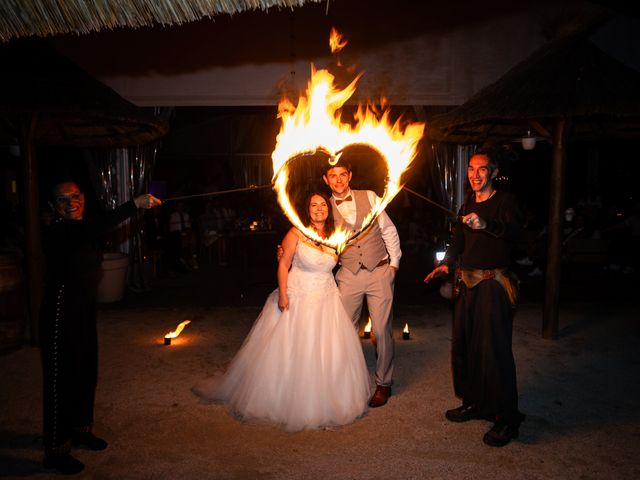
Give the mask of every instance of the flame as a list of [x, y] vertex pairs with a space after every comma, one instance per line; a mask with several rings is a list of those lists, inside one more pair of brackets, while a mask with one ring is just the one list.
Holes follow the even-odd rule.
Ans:
[[[402, 188], [400, 181], [402, 173], [409, 167], [417, 152], [417, 145], [424, 133], [424, 123], [411, 123], [402, 129], [399, 120], [392, 124], [389, 118], [390, 112], [384, 99], [382, 112], [378, 113], [372, 105], [360, 106], [354, 117], [355, 125], [341, 122], [341, 108], [355, 92], [361, 73], [345, 88], [341, 90], [334, 85], [334, 76], [326, 70], [317, 70], [312, 64], [311, 75], [306, 95], [301, 95], [296, 107], [285, 97], [279, 104], [279, 116], [282, 122], [272, 157], [274, 175], [273, 182], [282, 209], [291, 222], [308, 238], [335, 249], [338, 254], [344, 249], [348, 241], [369, 226]], [[383, 196], [379, 198], [355, 233], [339, 228], [327, 239], [321, 237], [312, 229], [302, 224], [286, 193], [288, 181], [288, 162], [301, 155], [312, 155], [319, 151], [327, 153], [330, 165], [335, 165], [345, 148], [357, 144], [367, 145], [379, 153], [387, 165], [388, 175]]]
[[339, 53], [348, 43], [345, 39], [343, 42], [343, 36], [333, 27], [330, 32], [330, 42], [329, 40], [330, 48], [332, 53]]
[[185, 320], [178, 325], [174, 331], [172, 331], [165, 335], [165, 338], [176, 338], [182, 332], [186, 325], [187, 325], [192, 322], [190, 321], [192, 320]]
[[406, 322], [403, 330], [403, 334], [404, 333], [408, 334], [409, 332], [408, 322], [407, 324]]
[[370, 316], [368, 319], [368, 323], [366, 325], [364, 329], [364, 332], [371, 332], [372, 325], [371, 318]]

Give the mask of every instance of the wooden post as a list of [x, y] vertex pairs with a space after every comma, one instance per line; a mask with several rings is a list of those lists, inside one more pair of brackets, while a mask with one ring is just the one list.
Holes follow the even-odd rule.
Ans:
[[567, 139], [567, 135], [569, 127], [567, 119], [559, 118], [554, 123], [552, 138], [552, 158], [548, 231], [548, 245], [545, 290], [543, 314], [542, 336], [546, 339], [555, 339], [558, 334], [559, 297], [561, 268], [561, 252], [563, 229], [563, 216]]
[[37, 114], [33, 114], [29, 117], [24, 119], [20, 123], [20, 147], [22, 151], [25, 192], [25, 235], [26, 267], [28, 290], [28, 302], [29, 324], [28, 337], [30, 345], [35, 346], [39, 345], [39, 310], [43, 295], [44, 281], [44, 257], [42, 245], [40, 222], [39, 187], [37, 165], [34, 142]]

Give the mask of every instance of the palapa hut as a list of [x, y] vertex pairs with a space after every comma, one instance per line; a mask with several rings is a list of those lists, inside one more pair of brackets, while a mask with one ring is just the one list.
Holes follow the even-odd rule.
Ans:
[[165, 26], [195, 21], [221, 14], [232, 15], [243, 11], [279, 7], [292, 8], [323, 0], [114, 0], [107, 2], [75, 2], [55, 0], [18, 0], [11, 2], [0, 2], [0, 41], [27, 36], [44, 36], [67, 33], [85, 34], [102, 30], [123, 27], [137, 28], [158, 25]]
[[565, 179], [564, 174], [568, 140], [602, 140], [640, 138], [640, 73], [614, 59], [593, 43], [592, 36], [604, 23], [598, 22], [550, 43], [516, 66], [494, 83], [481, 90], [460, 107], [434, 118], [430, 135], [436, 139], [458, 143], [480, 143], [486, 140], [510, 141], [531, 131], [533, 135], [552, 143], [551, 196], [550, 201], [548, 255], [542, 333], [545, 338], [555, 338], [558, 332], [558, 321], [561, 237]]
[[37, 314], [39, 307], [43, 278], [43, 256], [41, 247], [37, 163], [35, 159], [36, 145], [68, 145], [86, 147], [124, 147], [149, 143], [164, 135], [168, 128], [166, 122], [153, 116], [125, 100], [112, 90], [60, 55], [42, 39], [23, 39], [0, 45], [0, 61], [4, 66], [0, 81], [0, 135], [8, 143], [19, 143], [23, 161], [25, 192], [25, 213], [26, 257], [29, 303], [31, 342], [37, 341]]
[[47, 36], [69, 33], [83, 34], [122, 27], [137, 28], [147, 26], [181, 24], [220, 14], [233, 14], [248, 10], [282, 7], [291, 8], [322, 0], [137, 0], [118, 0], [110, 2], [63, 2], [52, 0], [0, 2], [0, 59], [3, 64], [3, 73], [0, 77], [0, 136], [6, 144], [20, 143], [24, 166], [26, 246], [31, 342], [37, 341], [37, 319], [42, 281], [42, 252], [40, 241], [37, 163], [34, 158], [36, 145], [68, 145], [90, 147], [123, 147], [148, 143], [167, 133], [167, 124], [135, 106], [64, 58], [44, 42], [20, 37]]

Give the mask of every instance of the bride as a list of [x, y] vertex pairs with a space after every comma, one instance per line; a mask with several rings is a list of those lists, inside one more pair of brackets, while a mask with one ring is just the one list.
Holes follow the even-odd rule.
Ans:
[[[342, 305], [332, 271], [337, 261], [337, 256], [303, 236], [298, 229], [292, 227], [283, 240], [282, 245], [284, 252], [278, 264], [278, 287], [267, 299], [262, 311], [219, 384], [195, 387], [194, 391], [201, 396], [227, 403], [233, 412], [244, 419], [264, 420], [275, 423], [290, 431], [342, 425], [352, 422], [365, 412], [369, 395], [368, 373], [358, 336]], [[328, 198], [324, 194], [315, 192], [308, 196], [301, 217], [303, 222], [326, 239], [334, 229]]]

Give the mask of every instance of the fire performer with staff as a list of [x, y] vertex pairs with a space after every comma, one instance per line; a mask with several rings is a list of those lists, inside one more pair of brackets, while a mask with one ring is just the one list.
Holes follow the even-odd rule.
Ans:
[[512, 323], [516, 299], [517, 281], [509, 272], [511, 243], [519, 238], [521, 227], [515, 199], [511, 194], [496, 190], [492, 184], [498, 173], [497, 152], [493, 147], [476, 151], [469, 161], [468, 176], [472, 193], [460, 210], [461, 222], [456, 227], [451, 244], [442, 263], [423, 280], [429, 282], [438, 275], [447, 274], [459, 265], [455, 272], [455, 297], [452, 342], [452, 364], [455, 395], [462, 399], [462, 406], [446, 411], [446, 418], [453, 422], [464, 422], [475, 419], [486, 419], [496, 423], [483, 437], [484, 444], [500, 447], [505, 445], [518, 436], [520, 423], [526, 418], [518, 409], [518, 398], [515, 363], [512, 351]]
[[63, 181], [53, 186], [51, 205], [55, 213], [55, 219], [44, 231], [44, 247], [47, 260], [47, 278], [40, 316], [41, 350], [43, 373], [43, 419], [45, 456], [43, 464], [46, 469], [55, 469], [64, 474], [74, 474], [83, 470], [84, 464], [69, 454], [71, 446], [79, 446], [94, 450], [104, 450], [108, 443], [92, 433], [93, 416], [98, 363], [96, 317], [96, 295], [101, 256], [98, 245], [100, 238], [112, 228], [136, 213], [139, 208], [147, 209], [161, 205], [162, 201], [149, 194], [141, 195], [98, 218], [84, 219], [85, 197], [79, 186], [74, 181]]

